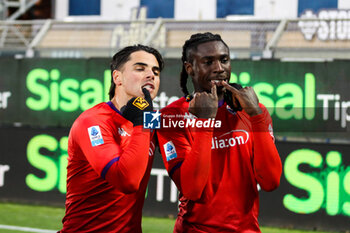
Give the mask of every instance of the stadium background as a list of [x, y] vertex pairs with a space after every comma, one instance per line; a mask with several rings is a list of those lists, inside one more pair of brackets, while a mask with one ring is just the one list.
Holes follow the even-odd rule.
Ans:
[[[157, 108], [161, 108], [180, 97], [179, 81], [181, 46], [191, 33], [209, 31], [221, 34], [230, 47], [232, 62], [231, 81], [253, 86], [260, 99], [268, 108], [273, 119], [277, 145], [284, 167], [280, 188], [272, 193], [261, 192], [261, 208], [260, 221], [262, 225], [285, 226], [309, 229], [350, 230], [350, 139], [349, 130], [350, 112], [349, 75], [350, 25], [350, 2], [342, 0], [305, 1], [261, 0], [159, 1], [144, 0], [116, 1], [99, 0], [81, 1], [77, 0], [43, 1], [0, 1], [0, 36], [0, 200], [64, 206], [65, 171], [67, 152], [67, 137], [70, 125], [82, 111], [106, 99], [110, 80], [109, 64], [110, 58], [119, 48], [129, 44], [140, 43], [151, 45], [159, 49], [165, 58], [166, 67], [163, 73], [159, 94], [154, 102]], [[146, 216], [162, 216], [177, 215], [177, 190], [168, 177], [157, 153], [148, 191], [144, 211]]]

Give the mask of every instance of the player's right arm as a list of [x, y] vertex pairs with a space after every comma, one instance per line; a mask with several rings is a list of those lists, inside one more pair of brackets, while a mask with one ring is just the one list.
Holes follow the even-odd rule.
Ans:
[[[157, 131], [160, 148], [165, 166], [170, 176], [175, 183], [182, 194], [182, 195], [191, 200], [199, 200], [201, 197], [209, 176], [211, 160], [211, 146], [213, 134], [213, 128], [194, 128], [190, 129], [182, 128], [175, 129], [162, 129]], [[218, 106], [216, 91], [216, 87], [214, 84], [211, 93], [197, 93], [191, 101], [189, 105], [189, 111], [198, 117], [195, 121], [204, 121], [210, 118], [215, 118]], [[163, 112], [163, 114], [172, 115], [176, 115], [180, 113], [175, 109], [171, 109], [172, 112]]]
[[211, 142], [213, 133], [213, 129], [199, 130], [191, 133], [187, 130], [181, 130], [173, 131], [169, 129], [165, 130], [157, 130], [157, 133], [159, 145], [164, 163], [170, 177], [174, 181], [182, 195], [191, 200], [196, 200], [200, 199], [208, 179], [211, 160]]
[[[122, 116], [131, 123], [134, 127], [131, 135], [121, 135], [121, 137], [131, 137], [128, 145], [121, 148], [116, 139], [117, 132], [114, 126], [115, 122], [108, 118], [101, 120], [98, 116], [94, 115], [82, 118], [81, 122], [73, 130], [73, 136], [89, 162], [93, 168], [100, 176], [111, 184], [118, 188], [121, 192], [128, 193], [136, 192], [139, 188], [139, 186], [147, 168], [149, 158], [150, 134], [150, 130], [142, 129], [143, 115], [144, 111], [153, 111], [152, 99], [147, 89], [143, 88], [144, 98], [140, 97], [131, 98], [122, 109]], [[134, 103], [137, 99], [145, 104], [144, 109]], [[94, 127], [94, 134], [91, 133], [91, 127]]]
[[[127, 147], [123, 150], [116, 141], [114, 135], [115, 131], [108, 126], [110, 125], [100, 122], [96, 122], [96, 120], [92, 118], [88, 118], [74, 125], [71, 131], [72, 143], [76, 145], [74, 147], [82, 151], [88, 162], [100, 177], [124, 193], [129, 193], [136, 192], [145, 173], [147, 167], [149, 155], [150, 135], [149, 130], [142, 129], [142, 126], [135, 126], [131, 135], [130, 134], [131, 139]], [[98, 145], [93, 145], [87, 129], [92, 126], [98, 126], [103, 141]]]

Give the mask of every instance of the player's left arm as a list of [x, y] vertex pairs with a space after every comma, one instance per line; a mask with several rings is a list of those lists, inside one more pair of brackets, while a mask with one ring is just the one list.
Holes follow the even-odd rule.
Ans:
[[267, 110], [263, 105], [259, 103], [258, 97], [252, 87], [246, 87], [238, 90], [225, 82], [221, 83], [232, 93], [232, 98], [239, 102], [242, 108], [250, 117], [250, 121], [252, 126], [253, 144], [253, 161], [252, 161], [256, 179], [262, 189], [266, 191], [271, 191], [275, 189], [279, 186], [280, 178], [282, 171], [282, 166], [280, 158], [274, 142], [273, 135], [269, 134], [272, 132], [272, 120]]
[[266, 191], [271, 191], [275, 189], [279, 186], [282, 170], [282, 166], [279, 154], [275, 145], [272, 127], [272, 121], [270, 116], [266, 108], [260, 103], [260, 108], [262, 109], [262, 113], [258, 115], [250, 117], [251, 125], [252, 123], [253, 145], [253, 165], [256, 179], [262, 189]]

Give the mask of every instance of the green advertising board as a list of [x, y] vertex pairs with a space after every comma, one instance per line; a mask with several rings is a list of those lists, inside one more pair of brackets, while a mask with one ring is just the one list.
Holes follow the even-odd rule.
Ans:
[[[349, 111], [350, 105], [349, 81], [350, 67], [348, 61], [317, 62], [282, 62], [278, 60], [262, 60], [258, 61], [244, 60], [233, 60], [230, 82], [237, 82], [245, 86], [253, 86], [261, 102], [267, 107], [274, 122], [274, 129], [277, 136], [309, 136], [323, 138], [348, 138], [350, 115]], [[108, 101], [108, 93], [110, 82], [109, 60], [104, 58], [96, 58], [92, 59], [28, 59], [16, 60], [0, 59], [0, 67], [4, 71], [0, 83], [0, 124], [5, 125], [10, 124], [49, 127], [69, 127], [77, 116], [83, 111], [103, 101]], [[161, 86], [157, 97], [154, 101], [154, 106], [158, 109], [163, 107], [182, 96], [179, 86], [179, 75], [181, 68], [181, 62], [176, 59], [167, 59], [165, 63], [165, 68], [161, 75]]]
[[[263, 225], [269, 225], [287, 227], [339, 231], [344, 232], [350, 228], [350, 144], [342, 144], [280, 141], [276, 140], [276, 144], [283, 166], [283, 171], [280, 182], [280, 186], [272, 192], [259, 191], [260, 201], [260, 207], [259, 222]], [[67, 172], [66, 171], [69, 128], [59, 128], [7, 127], [0, 130], [0, 189], [0, 200], [15, 201], [58, 205], [63, 207], [65, 201]], [[171, 182], [158, 150], [156, 150], [143, 212], [147, 216], [176, 216], [178, 209], [178, 192], [175, 185]]]
[[[233, 60], [230, 81], [253, 87], [260, 100], [268, 109], [273, 120], [275, 135], [278, 136], [276, 143], [283, 165], [283, 173], [280, 187], [275, 191], [270, 193], [260, 192], [260, 222], [266, 225], [280, 225], [291, 224], [297, 228], [343, 230], [349, 229], [350, 206], [349, 127], [350, 123], [349, 61], [314, 62], [283, 62], [276, 60]], [[87, 59], [0, 59], [0, 138], [1, 151], [0, 162], [0, 199], [64, 204], [66, 190], [67, 142], [70, 126], [80, 113], [100, 102], [107, 101], [110, 81], [109, 59], [103, 58]], [[156, 154], [145, 205], [145, 214], [163, 216], [176, 213], [178, 201], [176, 187], [172, 185], [160, 159], [161, 155]], [[155, 109], [161, 109], [182, 96], [179, 84], [179, 74], [181, 70], [181, 63], [179, 59], [167, 59], [161, 77], [161, 83], [158, 95], [154, 100]], [[308, 141], [299, 142], [283, 139], [294, 136], [320, 138], [323, 143]], [[344, 138], [346, 143], [332, 142]], [[161, 186], [159, 180], [166, 179]], [[193, 89], [189, 80], [189, 90]], [[159, 197], [158, 193], [165, 194]]]

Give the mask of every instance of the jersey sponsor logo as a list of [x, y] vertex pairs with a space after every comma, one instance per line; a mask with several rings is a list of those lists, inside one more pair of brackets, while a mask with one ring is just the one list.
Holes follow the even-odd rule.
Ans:
[[92, 145], [93, 147], [96, 146], [104, 144], [104, 143], [101, 131], [99, 126], [97, 125], [98, 126], [93, 126], [88, 128], [89, 137]]
[[124, 137], [125, 136], [129, 136], [131, 135], [127, 133], [124, 129], [120, 127], [119, 129], [118, 127], [118, 131], [119, 135]]
[[221, 149], [233, 147], [246, 144], [248, 142], [249, 138], [249, 134], [247, 131], [243, 130], [232, 130], [228, 132], [219, 136], [213, 137], [212, 140], [212, 145], [211, 149]]
[[149, 107], [149, 104], [145, 99], [141, 97], [137, 97], [133, 102], [133, 105], [141, 110], [144, 110], [148, 105]]
[[163, 145], [166, 157], [166, 160], [169, 161], [177, 157], [177, 155], [175, 147], [172, 141], [170, 141], [168, 142]]

